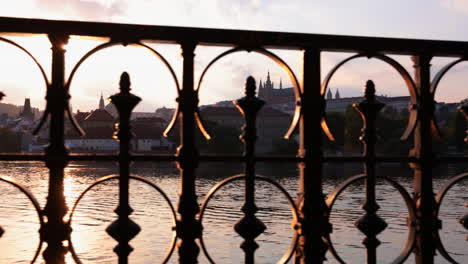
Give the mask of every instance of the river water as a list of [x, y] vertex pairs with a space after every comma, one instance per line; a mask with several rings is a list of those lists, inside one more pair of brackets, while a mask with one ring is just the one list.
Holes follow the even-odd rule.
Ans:
[[[116, 217], [115, 210], [118, 200], [117, 180], [113, 180], [92, 188], [79, 203], [72, 219], [72, 243], [76, 253], [83, 263], [117, 263], [117, 258], [112, 250], [117, 244], [104, 230]], [[146, 184], [131, 179], [130, 186], [130, 202], [134, 211], [131, 217], [143, 229], [131, 243], [134, 249], [130, 256], [130, 263], [159, 263], [169, 249], [173, 235], [170, 208], [159, 193]], [[39, 226], [38, 218], [32, 205], [23, 194], [8, 184], [0, 182], [0, 224], [5, 231], [0, 241], [0, 263], [30, 263], [39, 242], [38, 232]], [[242, 217], [241, 207], [243, 203], [243, 181], [237, 181], [224, 186], [211, 200], [203, 218], [204, 231], [203, 238], [208, 252], [217, 263], [243, 263], [243, 253], [239, 246], [243, 241], [233, 230], [233, 224]], [[275, 263], [289, 249], [293, 236], [291, 225], [291, 210], [284, 196], [271, 185], [260, 182], [256, 185], [257, 216], [266, 224], [267, 230], [256, 239], [260, 246], [256, 253], [257, 263]], [[360, 206], [363, 201], [363, 185], [361, 181], [347, 188], [335, 203], [331, 217], [333, 228], [332, 239], [337, 251], [347, 263], [365, 263], [365, 251], [361, 243], [364, 237], [354, 226], [354, 222], [364, 213]], [[379, 237], [381, 244], [378, 249], [379, 263], [388, 263], [399, 254], [406, 241], [408, 233], [406, 223], [407, 212], [402, 198], [394, 188], [387, 184], [379, 183], [377, 187], [378, 202], [381, 207], [378, 213], [390, 225]], [[453, 187], [444, 200], [439, 218], [443, 221], [442, 240], [453, 257], [461, 263], [468, 263], [468, 243], [466, 239], [468, 232], [457, 222], [466, 212], [464, 205], [468, 201], [467, 180]], [[66, 169], [65, 192], [68, 206], [72, 208], [80, 194], [100, 177], [117, 173], [118, 167], [113, 163], [80, 163], [71, 163]], [[43, 208], [46, 200], [48, 181], [48, 171], [41, 162], [1, 162], [0, 175], [14, 177], [34, 194]], [[133, 164], [132, 174], [144, 177], [164, 190], [175, 208], [177, 203], [178, 183], [178, 171], [172, 164], [143, 162]], [[209, 190], [223, 178], [243, 171], [241, 165], [223, 164], [202, 164], [198, 170], [197, 189], [200, 205]], [[297, 170], [295, 166], [259, 164], [258, 172], [278, 182], [295, 198], [298, 184]], [[328, 194], [347, 177], [361, 172], [360, 166], [335, 166], [325, 166], [324, 193]], [[406, 165], [394, 166], [378, 167], [378, 173], [395, 179], [411, 193], [411, 171]], [[467, 170], [457, 165], [435, 169], [434, 189], [438, 191], [450, 177]], [[170, 263], [177, 263], [177, 252], [173, 252]], [[202, 251], [199, 263], [209, 263]], [[328, 263], [337, 263], [333, 256], [327, 253]], [[448, 263], [437, 254], [435, 263]], [[67, 254], [67, 263], [74, 263], [71, 254]], [[406, 263], [414, 263], [412, 255]], [[35, 263], [43, 263], [41, 256]]]

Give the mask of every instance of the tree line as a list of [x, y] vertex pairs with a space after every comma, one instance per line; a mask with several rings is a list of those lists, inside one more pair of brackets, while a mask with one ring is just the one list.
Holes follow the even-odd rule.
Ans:
[[[327, 113], [328, 123], [335, 137], [335, 141], [330, 141], [323, 135], [323, 147], [325, 154], [334, 155], [361, 155], [363, 146], [359, 139], [363, 125], [362, 119], [358, 112], [350, 105], [344, 113], [336, 112], [331, 112]], [[405, 143], [400, 140], [408, 124], [409, 114], [409, 110], [398, 111], [390, 107], [388, 107], [379, 113], [377, 120], [377, 132], [378, 140], [376, 146], [376, 150], [379, 154], [392, 155], [407, 155], [414, 144], [412, 135]], [[466, 128], [466, 121], [463, 115], [459, 111], [451, 112], [447, 109], [441, 108], [436, 115], [436, 120], [438, 124], [442, 135], [442, 139], [434, 139], [433, 144], [433, 149], [435, 153], [463, 152], [467, 146], [464, 141]], [[211, 141], [206, 141], [197, 129], [196, 138], [197, 146], [201, 153], [240, 154], [243, 150], [243, 145], [239, 138], [240, 134], [242, 133], [241, 128], [225, 126], [207, 120], [206, 125], [213, 137]], [[293, 155], [297, 153], [298, 145], [296, 141], [279, 138], [272, 141], [273, 149], [269, 154], [291, 154]], [[177, 141], [178, 133], [173, 133], [172, 139]]]

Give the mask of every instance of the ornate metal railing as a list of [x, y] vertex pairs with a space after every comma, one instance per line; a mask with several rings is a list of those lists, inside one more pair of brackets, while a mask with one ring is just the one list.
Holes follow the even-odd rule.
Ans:
[[[433, 263], [436, 250], [449, 262], [456, 263], [444, 247], [439, 236], [441, 222], [438, 217], [442, 200], [452, 186], [468, 178], [468, 173], [455, 176], [434, 196], [433, 169], [435, 163], [466, 163], [467, 157], [435, 156], [432, 147], [432, 139], [440, 135], [434, 117], [434, 96], [440, 80], [455, 65], [466, 60], [468, 53], [468, 42], [434, 41], [304, 34], [169, 27], [8, 18], [0, 18], [0, 33], [47, 34], [52, 46], [52, 72], [50, 81], [40, 64], [25, 48], [7, 38], [0, 37], [0, 41], [8, 43], [20, 49], [32, 58], [42, 73], [47, 88], [46, 107], [36, 134], [50, 117], [50, 142], [44, 154], [1, 154], [0, 160], [41, 160], [49, 170], [49, 186], [46, 206], [42, 209], [32, 193], [15, 180], [4, 176], [0, 179], [15, 186], [31, 200], [38, 214], [40, 226], [40, 244], [32, 263], [38, 258], [43, 242], [48, 244], [42, 255], [46, 263], [64, 263], [67, 252], [71, 252], [76, 262], [80, 263], [70, 239], [72, 218], [77, 204], [93, 186], [115, 178], [119, 179], [119, 205], [115, 211], [119, 217], [106, 230], [118, 243], [115, 249], [120, 263], [128, 263], [128, 256], [132, 250], [128, 242], [138, 234], [140, 227], [128, 217], [132, 212], [129, 202], [129, 179], [134, 179], [150, 185], [163, 195], [172, 211], [174, 230], [172, 245], [165, 259], [159, 261], [166, 262], [174, 251], [176, 241], [180, 263], [196, 263], [200, 252], [197, 239], [209, 261], [213, 262], [203, 241], [203, 217], [209, 201], [221, 187], [233, 181], [245, 180], [245, 200], [242, 209], [244, 215], [233, 228], [244, 240], [241, 245], [245, 255], [245, 263], [254, 263], [257, 245], [255, 238], [265, 230], [265, 225], [255, 215], [257, 208], [255, 204], [255, 182], [261, 181], [271, 184], [283, 193], [291, 206], [294, 236], [292, 246], [279, 262], [283, 263], [293, 258], [295, 263], [324, 263], [326, 251], [330, 251], [339, 262], [344, 263], [336, 251], [331, 240], [332, 226], [330, 219], [331, 210], [340, 193], [352, 183], [364, 180], [365, 190], [364, 214], [354, 225], [365, 234], [364, 244], [368, 263], [377, 263], [378, 235], [387, 225], [384, 219], [378, 216], [379, 205], [376, 200], [376, 165], [383, 162], [409, 163], [414, 173], [413, 195], [409, 194], [401, 184], [390, 178], [380, 177], [399, 191], [407, 205], [409, 234], [403, 251], [392, 263], [404, 263], [413, 251], [417, 264]], [[180, 124], [180, 145], [176, 155], [145, 155], [129, 154], [129, 144], [131, 137], [130, 114], [141, 99], [130, 92], [130, 77], [126, 72], [121, 75], [120, 92], [110, 98], [120, 115], [116, 136], [120, 143], [120, 154], [89, 155], [85, 154], [69, 154], [65, 146], [64, 119], [67, 113], [76, 130], [82, 133], [80, 126], [74, 119], [69, 106], [69, 89], [75, 73], [83, 62], [98, 51], [114, 45], [137, 45], [148, 49], [166, 65], [174, 80], [178, 92], [177, 109], [165, 133], [169, 132], [176, 124]], [[300, 143], [297, 156], [261, 156], [255, 152], [256, 128], [256, 115], [264, 103], [255, 94], [255, 80], [250, 77], [246, 80], [245, 97], [234, 102], [245, 119], [244, 133], [241, 138], [245, 145], [244, 155], [199, 155], [195, 143], [195, 132], [197, 125], [206, 138], [210, 138], [198, 109], [198, 93], [205, 74], [215, 62], [227, 55], [239, 51], [258, 52], [272, 59], [287, 71], [294, 86], [297, 105], [286, 139], [299, 127]], [[360, 57], [366, 57], [381, 60], [396, 69], [406, 83], [411, 99], [410, 118], [402, 140], [414, 135], [414, 145], [408, 156], [378, 156], [375, 151], [376, 139], [376, 116], [383, 105], [376, 100], [374, 83], [369, 80], [366, 85], [364, 100], [354, 106], [360, 113], [364, 122], [361, 139], [364, 145], [364, 154], [359, 157], [324, 156], [322, 149], [322, 134], [333, 137], [326, 120], [324, 95], [335, 72], [347, 62]], [[80, 195], [71, 211], [69, 220], [63, 219], [69, 210], [64, 198], [64, 171], [69, 161], [85, 161], [115, 160], [119, 162], [120, 174], [99, 179]], [[163, 190], [147, 179], [131, 175], [128, 163], [132, 161], [176, 162], [180, 171], [180, 194], [177, 206], [177, 213]], [[199, 162], [214, 162], [235, 161], [245, 163], [245, 173], [223, 180], [208, 193], [201, 207], [197, 204], [197, 192], [195, 187], [196, 171]], [[271, 162], [297, 163], [300, 169], [299, 194], [295, 202], [282, 186], [270, 178], [257, 175], [254, 170], [258, 161]], [[364, 173], [348, 178], [324, 199], [322, 180], [324, 163], [341, 163], [360, 162], [364, 164]], [[65, 72], [65, 46], [72, 35], [110, 38], [109, 41], [91, 50], [76, 64], [67, 79]], [[196, 85], [194, 78], [194, 51], [198, 44], [233, 46], [209, 63]], [[179, 44], [182, 51], [183, 64], [181, 86], [173, 68], [163, 56], [144, 42], [157, 41]], [[265, 48], [285, 48], [303, 51], [303, 78], [300, 82], [289, 66], [280, 57]], [[321, 81], [321, 53], [325, 51], [352, 52], [358, 53], [341, 62]], [[458, 58], [441, 70], [431, 82], [430, 61], [435, 56], [446, 56]], [[414, 76], [388, 54], [412, 55], [414, 63]], [[459, 222], [467, 229], [468, 213]], [[467, 106], [459, 108], [467, 116]]]

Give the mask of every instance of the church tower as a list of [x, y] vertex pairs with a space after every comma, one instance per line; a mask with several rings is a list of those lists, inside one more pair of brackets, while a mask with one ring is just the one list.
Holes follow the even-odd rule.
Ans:
[[33, 121], [34, 119], [34, 113], [32, 111], [30, 100], [30, 98], [25, 98], [24, 106], [23, 107], [22, 111], [21, 111], [19, 116], [22, 118], [27, 119]]
[[263, 88], [263, 92], [261, 93], [259, 92], [258, 96], [264, 100], [267, 101], [271, 100], [271, 96], [273, 95], [273, 83], [271, 82], [270, 75], [270, 71], [268, 71], [267, 78], [267, 80], [262, 84], [261, 80], [260, 83], [261, 86], [260, 86], [259, 90]]
[[262, 79], [260, 79], [258, 90], [258, 97], [260, 98], [264, 98], [265, 94], [264, 88], [262, 83]]
[[99, 103], [99, 108], [100, 110], [104, 110], [105, 106], [103, 96], [101, 91], [101, 95]]
[[330, 88], [329, 87], [326, 97], [327, 100], [332, 100], [333, 98], [332, 99], [333, 96]]
[[335, 95], [335, 99], [340, 99], [341, 98], [338, 88]]

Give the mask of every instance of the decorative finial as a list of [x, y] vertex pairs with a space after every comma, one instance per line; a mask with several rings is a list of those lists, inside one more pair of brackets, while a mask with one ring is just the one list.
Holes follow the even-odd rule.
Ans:
[[142, 230], [138, 224], [128, 217], [134, 212], [129, 203], [129, 165], [132, 135], [131, 131], [130, 118], [132, 111], [142, 99], [130, 92], [130, 80], [128, 72], [123, 72], [120, 78], [120, 92], [111, 96], [110, 101], [117, 109], [119, 116], [119, 120], [115, 127], [116, 131], [113, 137], [119, 141], [119, 165], [120, 169], [119, 186], [119, 205], [115, 211], [118, 215], [118, 219], [113, 222], [106, 228], [106, 232], [113, 238], [118, 241], [118, 245], [113, 250], [118, 254], [120, 262], [127, 263], [128, 256], [133, 249], [128, 243]]
[[245, 93], [246, 97], [250, 98], [254, 98], [255, 96], [256, 90], [256, 86], [255, 79], [251, 76], [249, 76], [246, 81], [245, 88]]
[[128, 93], [131, 90], [130, 87], [131, 84], [129, 74], [127, 72], [123, 72], [121, 75], [119, 84], [120, 86], [120, 91], [124, 93]]
[[375, 85], [373, 81], [372, 80], [368, 80], [366, 83], [364, 91], [365, 95], [365, 98], [370, 101], [374, 100], [375, 98], [375, 94], [376, 90], [375, 89]]

